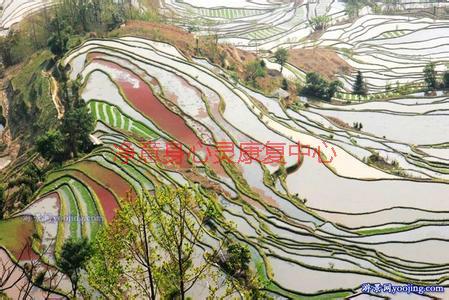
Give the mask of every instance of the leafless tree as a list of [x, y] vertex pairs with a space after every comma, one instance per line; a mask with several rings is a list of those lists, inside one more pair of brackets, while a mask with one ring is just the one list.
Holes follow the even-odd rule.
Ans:
[[[31, 241], [27, 241], [23, 247], [15, 263], [12, 258], [5, 260], [0, 259], [0, 292], [4, 292], [13, 288], [17, 288], [19, 292], [18, 299], [30, 299], [30, 295], [34, 286], [35, 287], [40, 288], [45, 296], [44, 299], [48, 299], [56, 293], [55, 291], [63, 280], [64, 276], [59, 270], [46, 264], [43, 259], [49, 252], [52, 247], [52, 243], [45, 247], [45, 249], [34, 258], [22, 265], [19, 263], [26, 257], [31, 257], [34, 253], [31, 246]], [[12, 278], [18, 273], [20, 275], [11, 282]], [[2, 248], [7, 253], [5, 249]]]

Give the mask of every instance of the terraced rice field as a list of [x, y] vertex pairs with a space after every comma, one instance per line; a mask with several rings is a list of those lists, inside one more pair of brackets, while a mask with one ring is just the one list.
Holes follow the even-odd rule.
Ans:
[[[0, 223], [0, 230], [23, 231], [26, 238], [38, 232], [42, 246], [52, 248], [45, 258], [53, 264], [65, 240], [71, 237], [84, 237], [93, 240], [100, 227], [113, 219], [123, 199], [132, 199], [170, 184], [176, 186], [191, 185], [202, 191], [213, 190], [222, 209], [214, 231], [208, 229], [202, 241], [204, 249], [214, 247], [220, 239], [230, 235], [251, 249], [252, 267], [269, 295], [281, 299], [343, 299], [347, 297], [365, 299], [361, 293], [363, 283], [389, 282], [397, 284], [448, 285], [449, 235], [449, 173], [448, 124], [449, 97], [442, 93], [429, 97], [417, 92], [406, 96], [384, 91], [388, 83], [412, 84], [419, 90], [422, 80], [422, 67], [430, 61], [436, 62], [440, 71], [444, 71], [449, 59], [447, 45], [448, 22], [402, 17], [367, 15], [354, 22], [329, 28], [314, 45], [331, 47], [356, 70], [361, 70], [367, 79], [370, 95], [360, 99], [350, 93], [354, 75], [340, 77], [346, 85], [336, 96], [342, 103], [309, 102], [301, 97], [300, 109], [287, 108], [276, 98], [261, 94], [213, 72], [214, 66], [201, 59], [189, 60], [171, 45], [132, 36], [107, 39], [90, 39], [64, 56], [63, 63], [70, 71], [70, 78], [82, 78], [82, 97], [96, 121], [94, 136], [100, 143], [90, 154], [50, 173], [38, 191], [36, 200], [12, 218]], [[201, 32], [212, 26], [221, 39], [247, 49], [272, 49], [278, 46], [311, 47], [311, 43], [299, 41], [311, 33], [308, 21], [315, 16], [328, 15], [335, 21], [346, 17], [341, 2], [324, 0], [287, 2], [230, 0], [217, 7], [205, 0], [166, 1], [162, 3], [164, 9], [173, 11], [181, 18], [202, 19], [198, 24]], [[234, 149], [231, 159], [244, 161], [233, 164], [213, 156], [221, 151], [224, 141]], [[287, 64], [282, 72], [286, 77], [304, 80], [305, 72]], [[0, 240], [16, 259], [23, 240]], [[309, 154], [299, 155], [288, 151], [299, 142]], [[243, 144], [250, 142], [265, 146], [257, 155]], [[263, 162], [281, 151], [285, 158], [285, 165], [278, 161]], [[373, 156], [382, 158], [390, 169], [369, 163]], [[169, 162], [165, 156], [169, 145], [177, 157]], [[357, 122], [363, 124], [363, 130], [355, 130], [351, 125]], [[148, 153], [148, 143], [158, 146], [154, 153]], [[273, 62], [266, 60], [267, 67], [281, 69]], [[280, 151], [273, 143], [287, 146]], [[214, 20], [214, 25], [206, 25], [204, 20]], [[376, 98], [395, 98], [387, 101]]]
[[[448, 243], [445, 237], [449, 212], [445, 197], [449, 191], [449, 185], [434, 183], [418, 183], [410, 180], [444, 178], [424, 165], [429, 154], [424, 154], [426, 144], [421, 152], [407, 145], [419, 142], [400, 135], [391, 140], [382, 137], [383, 131], [370, 126], [366, 118], [361, 121], [378, 136], [343, 130], [328, 120], [327, 116], [344, 119], [343, 110], [329, 105], [312, 107], [307, 111], [295, 112], [280, 106], [277, 100], [232, 84], [217, 76], [202, 64], [188, 61], [171, 46], [133, 37], [88, 41], [67, 55], [63, 61], [72, 67], [72, 77], [81, 74], [85, 83], [83, 97], [97, 120], [95, 135], [103, 144], [86, 158], [50, 175], [41, 192], [44, 201], [51, 190], [59, 196], [55, 214], [85, 217], [97, 215], [108, 221], [113, 217], [119, 198], [170, 183], [177, 185], [199, 180], [217, 187], [223, 209], [223, 218], [236, 224], [232, 234], [249, 245], [260, 276], [271, 294], [302, 299], [314, 296], [339, 298], [359, 292], [363, 282], [388, 282], [405, 283], [419, 281], [426, 284], [437, 284], [447, 273], [446, 266]], [[298, 140], [331, 156], [331, 151], [322, 144], [323, 138], [338, 154], [329, 164], [318, 163], [316, 158], [305, 157], [299, 168], [282, 179], [273, 174], [281, 166], [277, 163], [264, 164], [257, 160], [231, 168], [221, 161], [213, 163], [200, 151], [194, 151], [193, 146], [215, 146], [221, 141], [233, 141], [237, 156], [248, 152], [240, 144], [249, 140], [265, 143], [272, 141], [293, 143]], [[376, 102], [348, 106], [344, 109], [360, 118], [367, 112], [393, 115], [421, 114], [432, 107], [444, 108], [446, 98], [440, 97], [419, 105], [406, 99], [386, 103]], [[166, 143], [174, 140], [181, 143], [181, 149], [187, 158], [180, 166], [141, 160], [144, 141]], [[362, 159], [372, 153], [366, 149], [388, 152], [409, 159], [410, 179], [383, 172], [364, 163]], [[93, 222], [69, 224], [44, 224], [44, 235], [56, 232], [56, 249], [67, 236], [94, 236], [100, 224]], [[117, 154], [116, 146], [127, 140], [135, 151], [135, 155], [126, 158]], [[297, 158], [288, 157], [287, 166], [297, 165]], [[296, 197], [296, 193], [307, 199], [306, 206]], [[435, 132], [435, 139], [422, 142], [442, 143]], [[262, 112], [255, 101], [267, 108]], [[137, 98], [134, 91], [147, 96]], [[197, 168], [186, 173], [193, 163]], [[218, 227], [216, 234], [226, 234]], [[30, 207], [28, 211], [35, 214], [37, 210]], [[267, 176], [275, 180], [266, 182]]]
[[[389, 16], [367, 15], [350, 24], [331, 27], [322, 35], [318, 44], [325, 47], [333, 47], [354, 69], [359, 70], [365, 75], [370, 93], [384, 92], [386, 86], [390, 85], [394, 88], [398, 83], [402, 85], [406, 84], [418, 86], [422, 83], [422, 70], [427, 63], [431, 61], [436, 62], [438, 72], [446, 71], [446, 64], [449, 59], [447, 45], [447, 38], [445, 34], [449, 25], [448, 21], [436, 21], [426, 18], [418, 18], [395, 16]], [[341, 78], [345, 84], [345, 90], [350, 91], [354, 80], [354, 75]]]
[[0, 3], [1, 8], [0, 15], [0, 34], [4, 35], [7, 34], [9, 28], [20, 21], [27, 16], [44, 8], [45, 7], [51, 7], [53, 0], [1, 0]]
[[[164, 11], [169, 15], [174, 15], [179, 25], [186, 27], [195, 26], [199, 34], [217, 34], [222, 42], [230, 43], [247, 50], [273, 50], [279, 46], [288, 47], [294, 47], [299, 43], [304, 42], [306, 37], [313, 32], [309, 22], [313, 18], [319, 16], [328, 16], [333, 24], [348, 20], [344, 2], [339, 0], [312, 0], [290, 1], [256, 1], [240, 0], [228, 1], [218, 4], [212, 1], [192, 0], [187, 1], [165, 0], [160, 3]], [[399, 1], [397, 5], [377, 3], [381, 9], [400, 8], [406, 10], [433, 7], [437, 1], [412, 1]], [[398, 37], [408, 34], [410, 26], [393, 26], [378, 36], [387, 39]], [[362, 15], [369, 13], [369, 9], [362, 9], [360, 13]], [[448, 3], [437, 3], [441, 7], [446, 7]], [[354, 29], [359, 25], [354, 24]]]
[[165, 0], [161, 3], [165, 11], [174, 13], [179, 19], [179, 25], [184, 26], [196, 24], [200, 33], [214, 32], [219, 35], [220, 41], [232, 43], [243, 49], [254, 50], [261, 49], [268, 50], [283, 44], [288, 46], [305, 38], [313, 31], [308, 21], [315, 16], [329, 15], [334, 21], [340, 21], [346, 18], [344, 10], [344, 4], [337, 0], [297, 1], [286, 2], [282, 1], [260, 1], [256, 2], [240, 0], [222, 2], [218, 5], [210, 1], [186, 1], [180, 2], [173, 0]]

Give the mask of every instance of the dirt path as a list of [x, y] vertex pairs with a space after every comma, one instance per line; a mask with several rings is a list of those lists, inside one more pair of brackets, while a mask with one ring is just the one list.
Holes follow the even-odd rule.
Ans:
[[57, 82], [53, 76], [49, 73], [44, 71], [42, 71], [43, 76], [47, 78], [49, 78], [51, 84], [50, 87], [51, 94], [53, 102], [57, 111], [58, 117], [58, 119], [62, 119], [64, 115], [64, 107], [58, 95], [59, 87]]
[[[5, 123], [4, 126], [3, 130], [0, 130], [0, 143], [2, 143], [6, 145], [6, 149], [4, 151], [0, 151], [0, 170], [4, 169], [6, 166], [10, 164], [11, 160], [10, 154], [11, 136], [7, 123], [9, 111], [9, 107], [5, 91], [3, 88], [0, 90], [0, 104], [2, 107], [2, 111], [6, 121], [6, 125]], [[1, 81], [0, 84], [3, 87], [3, 81]]]

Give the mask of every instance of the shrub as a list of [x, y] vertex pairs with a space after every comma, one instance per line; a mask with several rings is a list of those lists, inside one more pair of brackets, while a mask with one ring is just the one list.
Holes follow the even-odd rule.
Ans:
[[329, 101], [334, 96], [338, 89], [342, 87], [342, 83], [340, 81], [336, 80], [329, 82], [320, 75], [316, 73], [312, 72], [311, 73], [307, 73], [306, 78], [306, 86], [302, 89], [301, 93], [306, 96], [317, 97]]
[[276, 62], [281, 65], [281, 69], [280, 71], [282, 72], [284, 66], [288, 59], [288, 51], [284, 48], [278, 48], [275, 53], [274, 55], [275, 59]]
[[288, 89], [288, 81], [284, 78], [283, 77], [281, 87], [282, 89], [287, 91]]
[[261, 60], [254, 60], [245, 65], [245, 80], [254, 85], [256, 84], [256, 79], [259, 77], [265, 77], [266, 75], [266, 70], [265, 63]]
[[445, 89], [449, 88], [449, 71], [445, 71], [447, 72], [444, 72], [443, 77], [443, 82], [444, 88], [447, 88]]
[[318, 16], [314, 17], [310, 20], [310, 24], [314, 30], [319, 31], [317, 30], [322, 30], [326, 29], [329, 24], [331, 20], [330, 16], [326, 16], [325, 15], [321, 16]]
[[251, 255], [248, 247], [238, 243], [234, 242], [230, 242], [218, 257], [218, 263], [224, 271], [233, 277], [237, 278], [246, 279], [248, 274], [250, 259], [251, 261]]
[[435, 68], [435, 64], [432, 62], [425, 66], [423, 70], [424, 74], [424, 80], [429, 90], [433, 90], [437, 88], [437, 77], [436, 79], [437, 74]]

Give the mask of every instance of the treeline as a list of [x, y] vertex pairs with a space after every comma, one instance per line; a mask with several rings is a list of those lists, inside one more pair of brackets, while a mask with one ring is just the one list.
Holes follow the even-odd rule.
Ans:
[[4, 68], [20, 63], [37, 51], [50, 47], [54, 53], [61, 53], [80, 43], [85, 36], [101, 36], [113, 29], [118, 27], [128, 19], [141, 19], [150, 18], [154, 11], [148, 12], [144, 12], [133, 6], [131, 0], [60, 0], [56, 5], [50, 8], [43, 8], [39, 13], [28, 17], [24, 20], [15, 28], [11, 30], [8, 35], [0, 38], [0, 54]]
[[[25, 135], [22, 144], [28, 145], [35, 143], [37, 137], [41, 138], [38, 148], [45, 158], [52, 160], [61, 161], [69, 157], [76, 157], [79, 151], [85, 151], [84, 142], [77, 148], [72, 137], [76, 134], [69, 129], [74, 125], [72, 111], [77, 113], [77, 117], [84, 119], [85, 115], [82, 101], [77, 101], [78, 92], [71, 89], [79, 83], [73, 83], [68, 80], [64, 70], [59, 67], [58, 60], [70, 49], [79, 44], [86, 38], [94, 36], [105, 36], [111, 30], [118, 27], [128, 18], [144, 18], [151, 13], [142, 12], [132, 4], [132, 0], [60, 0], [56, 5], [50, 8], [44, 8], [38, 13], [27, 18], [15, 27], [11, 29], [8, 35], [0, 38], [0, 51], [2, 70], [28, 60], [20, 69], [14, 69], [8, 95], [10, 99], [10, 124], [28, 124], [25, 130], [17, 126], [11, 126], [11, 132], [14, 137]], [[52, 100], [54, 88], [58, 89], [57, 96], [65, 106], [66, 115], [61, 124], [57, 125], [54, 106]], [[86, 122], [82, 120], [86, 126], [77, 126], [81, 130], [91, 127], [91, 122]], [[64, 143], [64, 149], [51, 142], [55, 139]], [[55, 79], [60, 88], [53, 86]], [[70, 125], [64, 123], [72, 121]], [[67, 144], [72, 145], [70, 150]], [[40, 135], [47, 132], [45, 136]]]
[[[64, 161], [76, 157], [93, 149], [89, 136], [94, 127], [94, 121], [80, 95], [80, 82], [69, 80], [66, 70], [59, 65], [59, 59], [70, 49], [80, 43], [86, 37], [107, 35], [108, 31], [119, 26], [128, 18], [137, 16], [137, 9], [132, 6], [130, 1], [96, 0], [62, 0], [51, 8], [43, 8], [40, 12], [29, 17], [12, 29], [6, 37], [0, 37], [0, 52], [2, 67], [10, 67], [26, 61], [20, 68], [12, 69], [7, 91], [10, 105], [9, 123], [12, 137], [20, 142], [19, 163], [25, 165], [12, 175], [1, 179], [0, 216], [22, 207], [28, 203], [45, 178], [45, 173]], [[25, 153], [34, 147], [48, 163], [35, 163], [35, 156]], [[62, 103], [64, 114], [62, 120], [57, 118], [58, 113], [54, 102], [56, 98]]]
[[203, 247], [202, 243], [209, 233], [219, 234], [215, 225], [219, 222], [226, 232], [231, 232], [232, 224], [225, 222], [215, 194], [209, 193], [201, 193], [199, 189], [187, 186], [178, 188], [165, 186], [159, 189], [153, 194], [146, 193], [144, 197], [122, 199], [121, 206], [112, 222], [108, 226], [102, 227], [90, 245], [84, 240], [68, 240], [63, 246], [57, 262], [61, 270], [72, 278], [72, 298], [78, 298], [82, 293], [85, 299], [93, 297], [77, 289], [83, 273], [91, 286], [106, 299], [134, 298], [141, 299], [189, 299], [195, 287], [202, 286], [207, 282], [208, 289], [203, 291], [209, 299], [272, 299], [261, 290], [268, 282], [262, 282], [263, 262], [258, 271], [251, 267], [251, 253], [248, 247], [230, 236], [221, 239], [218, 245], [213, 248]]

